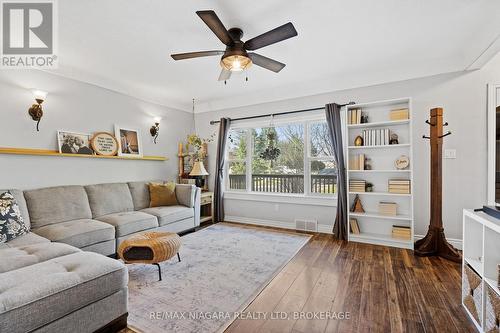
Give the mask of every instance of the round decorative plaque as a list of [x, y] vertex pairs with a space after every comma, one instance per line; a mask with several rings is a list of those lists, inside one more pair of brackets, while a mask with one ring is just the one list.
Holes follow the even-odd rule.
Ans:
[[407, 169], [410, 163], [409, 157], [405, 155], [401, 155], [400, 157], [396, 159], [395, 164], [396, 169], [401, 170]]
[[106, 156], [115, 156], [118, 151], [118, 143], [116, 139], [112, 134], [105, 132], [99, 132], [94, 135], [90, 141], [91, 146], [94, 151], [99, 155]]

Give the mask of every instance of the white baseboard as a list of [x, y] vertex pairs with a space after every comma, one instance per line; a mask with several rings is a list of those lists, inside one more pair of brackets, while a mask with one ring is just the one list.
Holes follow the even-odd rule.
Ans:
[[[280, 228], [293, 230], [297, 230], [295, 227], [295, 223], [293, 222], [276, 221], [272, 220], [258, 219], [236, 216], [226, 216], [225, 219], [226, 221], [231, 222], [256, 225]], [[333, 226], [325, 225], [318, 224], [318, 231], [316, 232], [323, 233], [332, 233]]]
[[[226, 221], [231, 222], [264, 226], [295, 230], [297, 230], [295, 227], [295, 223], [293, 222], [276, 221], [272, 220], [258, 219], [236, 216], [226, 216], [225, 219]], [[332, 234], [333, 226], [330, 225], [318, 224], [318, 228], [317, 232], [321, 233]], [[447, 238], [447, 241], [452, 245], [458, 249], [462, 250], [462, 239]], [[414, 235], [414, 240], [416, 241], [423, 238], [425, 235]]]
[[230, 222], [234, 222], [239, 223], [256, 225], [274, 227], [288, 229], [295, 229], [295, 224], [292, 222], [288, 222], [268, 220], [251, 218], [246, 217], [234, 216], [228, 216], [226, 215], [224, 220]]

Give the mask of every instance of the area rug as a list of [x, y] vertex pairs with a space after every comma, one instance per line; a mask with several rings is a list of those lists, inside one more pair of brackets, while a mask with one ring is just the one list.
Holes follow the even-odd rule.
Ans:
[[250, 304], [251, 302], [307, 242], [311, 236], [247, 228], [225, 224], [217, 224], [182, 237], [181, 262], [174, 258], [161, 264], [163, 280], [159, 282], [157, 267], [150, 265], [129, 265], [129, 326], [137, 331], [146, 333], [167, 332], [221, 332], [229, 326], [237, 314]]

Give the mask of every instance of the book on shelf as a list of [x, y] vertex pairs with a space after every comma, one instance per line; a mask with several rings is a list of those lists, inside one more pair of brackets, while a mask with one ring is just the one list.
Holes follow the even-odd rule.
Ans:
[[399, 238], [409, 240], [411, 239], [411, 228], [408, 226], [393, 225], [392, 228], [392, 237], [397, 238]]
[[353, 157], [349, 159], [349, 170], [364, 170], [365, 160], [365, 156], [364, 154], [361, 154], [357, 155], [351, 156]]
[[390, 185], [409, 185], [411, 181], [412, 180], [406, 179], [390, 179], [389, 182]]
[[366, 181], [364, 180], [356, 180], [352, 179], [350, 180], [349, 181], [349, 191], [352, 192], [365, 192], [366, 188]]
[[390, 111], [390, 120], [393, 121], [404, 120], [408, 120], [409, 118], [409, 112], [408, 108], [404, 108], [400, 109], [395, 109]]
[[390, 130], [387, 128], [383, 129], [369, 129], [363, 130], [361, 135], [363, 139], [363, 146], [368, 146], [389, 145], [390, 137]]
[[361, 124], [362, 114], [362, 110], [358, 108], [359, 109], [350, 109], [348, 112], [348, 124]]
[[360, 234], [360, 230], [359, 225], [357, 221], [358, 220], [354, 218], [350, 218], [349, 225], [350, 223], [350, 229], [352, 234]]
[[411, 181], [406, 179], [390, 179], [388, 182], [388, 193], [405, 194], [410, 194], [411, 192]]
[[397, 214], [397, 204], [394, 202], [388, 202], [383, 201], [379, 202], [379, 214], [383, 215], [392, 216], [396, 216]]
[[402, 190], [408, 190], [410, 189], [410, 185], [409, 184], [405, 185], [398, 185], [390, 184], [389, 187], [390, 188], [397, 190], [397, 189]]

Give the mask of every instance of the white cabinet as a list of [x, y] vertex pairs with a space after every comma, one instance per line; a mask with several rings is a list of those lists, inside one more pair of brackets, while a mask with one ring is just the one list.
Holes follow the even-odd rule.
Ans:
[[[487, 332], [491, 330], [498, 318], [492, 318], [491, 303], [492, 298], [500, 299], [500, 292], [498, 286], [498, 265], [500, 265], [500, 221], [482, 212], [475, 212], [472, 210], [463, 210], [463, 260], [462, 279], [463, 283], [462, 288], [462, 304], [480, 332]], [[473, 288], [470, 286], [477, 277], [481, 281], [477, 288]]]

